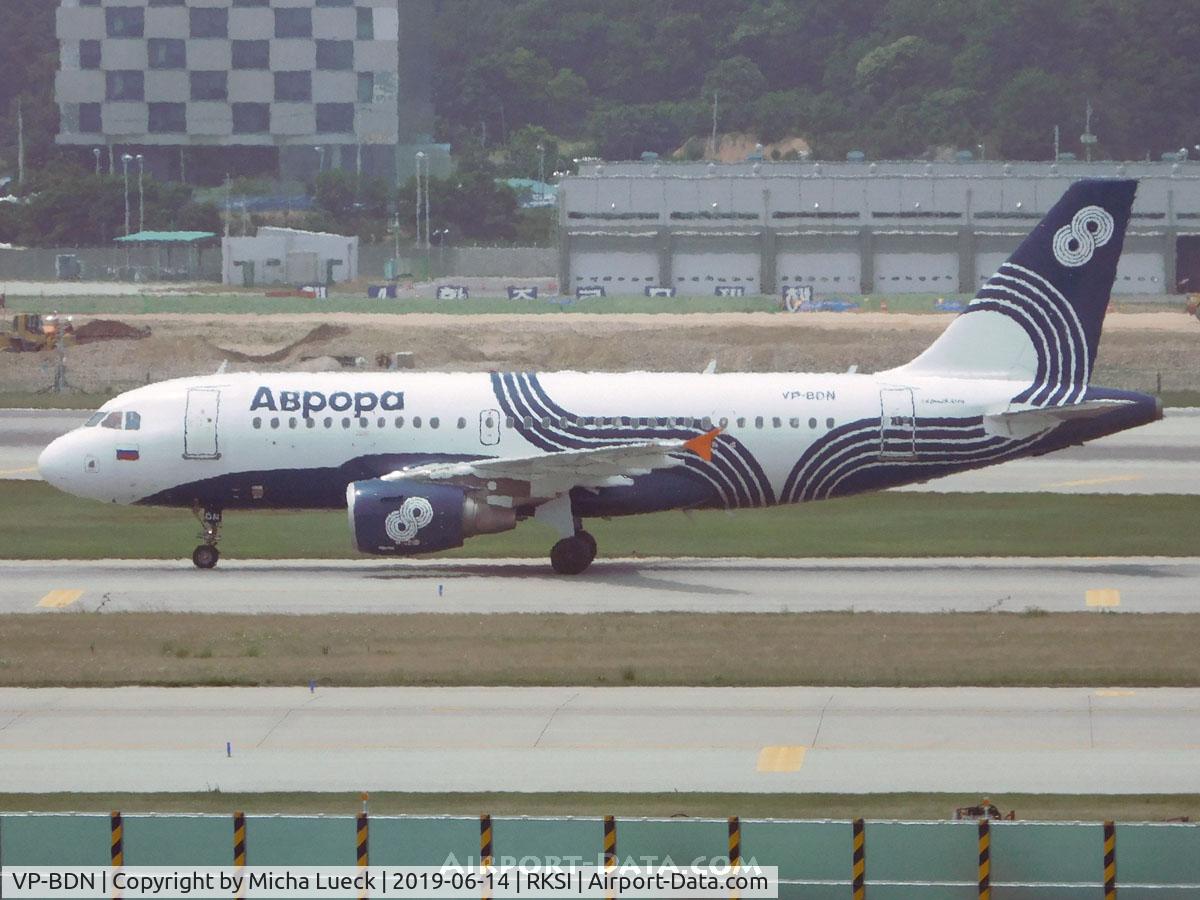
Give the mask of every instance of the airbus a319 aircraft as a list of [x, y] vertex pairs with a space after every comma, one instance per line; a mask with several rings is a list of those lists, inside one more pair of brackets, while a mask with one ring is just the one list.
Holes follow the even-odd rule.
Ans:
[[555, 572], [577, 575], [590, 565], [598, 549], [583, 520], [676, 509], [767, 507], [874, 491], [1060, 449], [1161, 418], [1157, 398], [1088, 384], [1136, 188], [1134, 180], [1094, 180], [1075, 183], [928, 350], [906, 365], [876, 374], [470, 373], [219, 374], [155, 384], [120, 395], [40, 454], [41, 476], [64, 491], [105, 502], [191, 508], [202, 520], [205, 539], [192, 556], [199, 569], [216, 566], [222, 513], [227, 510], [346, 507], [354, 544], [364, 553], [399, 557], [458, 547], [470, 536], [505, 531], [532, 517], [558, 532], [549, 556]]

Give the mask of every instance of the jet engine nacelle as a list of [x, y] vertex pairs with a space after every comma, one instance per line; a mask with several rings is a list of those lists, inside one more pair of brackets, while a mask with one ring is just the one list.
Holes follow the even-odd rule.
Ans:
[[348, 515], [354, 544], [360, 552], [382, 555], [404, 555], [434, 552], [461, 546], [465, 538], [480, 534], [502, 532], [516, 527], [516, 515], [513, 509], [492, 506], [457, 486], [376, 479], [351, 483], [347, 490]]

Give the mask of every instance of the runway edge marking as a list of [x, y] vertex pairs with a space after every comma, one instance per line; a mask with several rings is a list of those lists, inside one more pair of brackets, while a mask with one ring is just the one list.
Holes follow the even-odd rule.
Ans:
[[59, 609], [74, 605], [83, 595], [85, 591], [78, 589], [57, 589], [49, 592], [38, 601], [37, 606], [41, 608], [52, 608]]

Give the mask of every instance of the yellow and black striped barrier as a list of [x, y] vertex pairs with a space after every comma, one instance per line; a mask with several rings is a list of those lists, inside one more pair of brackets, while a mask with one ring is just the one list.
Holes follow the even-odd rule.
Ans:
[[[369, 866], [369, 815], [366, 809], [366, 800], [364, 794], [364, 810], [356, 817], [356, 866], [365, 868]], [[365, 889], [359, 893], [360, 899], [369, 896]]]
[[[111, 811], [110, 816], [110, 864], [115, 869], [121, 869], [124, 865], [123, 832], [123, 817], [119, 811]], [[119, 900], [121, 894], [114, 889], [113, 896], [115, 900]]]
[[603, 830], [603, 859], [605, 872], [609, 873], [616, 867], [617, 861], [616, 838], [616, 821], [614, 816], [609, 815], [604, 817]]
[[[731, 871], [735, 872], [739, 869], [741, 860], [741, 828], [739, 816], [728, 817], [728, 855]], [[737, 900], [736, 891], [732, 896], [732, 900]]]
[[1104, 894], [1105, 900], [1116, 900], [1117, 895], [1116, 848], [1115, 822], [1111, 821], [1106, 821], [1103, 826], [1104, 848]]
[[864, 819], [854, 819], [852, 825], [852, 895], [855, 900], [865, 900], [865, 836]]
[[[493, 860], [493, 833], [492, 816], [484, 814], [480, 816], [480, 863], [486, 879], [486, 870], [491, 867]], [[490, 896], [485, 884], [485, 888], [482, 895], [485, 900]]]
[[990, 900], [990, 821], [985, 818], [978, 821], [978, 895], [981, 900]]
[[[246, 863], [246, 827], [245, 814], [238, 810], [233, 817], [233, 852], [235, 872], [239, 880], [240, 886]], [[237, 891], [236, 896], [237, 900], [241, 900], [245, 895], [245, 891], [243, 887]]]

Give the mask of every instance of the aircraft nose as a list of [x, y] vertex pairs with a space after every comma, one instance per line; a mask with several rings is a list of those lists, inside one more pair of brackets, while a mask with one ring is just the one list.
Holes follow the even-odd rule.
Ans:
[[62, 490], [68, 490], [67, 482], [70, 463], [70, 455], [64, 439], [60, 437], [49, 444], [38, 457], [37, 466], [40, 476], [48, 483]]

